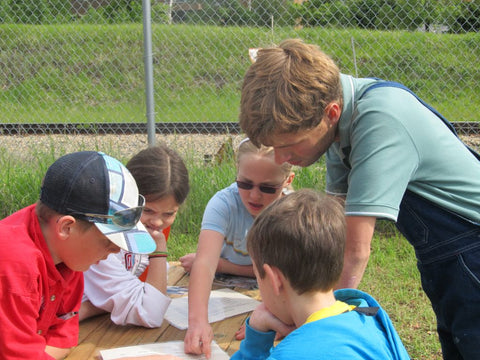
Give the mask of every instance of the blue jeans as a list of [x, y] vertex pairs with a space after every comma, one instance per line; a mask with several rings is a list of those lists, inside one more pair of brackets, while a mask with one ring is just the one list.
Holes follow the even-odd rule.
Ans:
[[453, 213], [441, 208], [429, 201], [407, 190], [403, 197], [397, 222], [397, 227], [414, 247], [417, 259], [417, 266], [421, 275], [422, 287], [430, 300], [437, 319], [437, 329], [444, 359], [449, 360], [480, 360], [480, 225], [472, 223]]

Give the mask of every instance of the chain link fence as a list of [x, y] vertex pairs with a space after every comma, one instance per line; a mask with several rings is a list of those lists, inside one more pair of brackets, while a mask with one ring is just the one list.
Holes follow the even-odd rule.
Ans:
[[[151, 60], [153, 66], [154, 112], [157, 137], [182, 153], [197, 156], [189, 171], [192, 184], [208, 184], [204, 187], [192, 187], [187, 206], [175, 223], [181, 231], [172, 231], [180, 243], [196, 232], [207, 201], [213, 193], [235, 179], [233, 164], [222, 178], [212, 171], [211, 164], [220, 164], [224, 154], [230, 155], [241, 139], [237, 122], [242, 79], [251, 62], [248, 53], [249, 49], [277, 44], [287, 38], [299, 38], [318, 45], [337, 62], [342, 72], [361, 77], [373, 76], [404, 83], [453, 122], [466, 142], [480, 150], [480, 142], [468, 142], [469, 133], [479, 135], [480, 83], [480, 1], [472, 0], [151, 0], [152, 55], [145, 56], [144, 49], [143, 5], [147, 0], [10, 0], [0, 0], [0, 157], [7, 154], [5, 177], [0, 192], [16, 195], [22, 191], [11, 190], [8, 169], [9, 164], [42, 165], [49, 157], [35, 156], [43, 151], [54, 157], [61, 153], [76, 150], [102, 150], [123, 160], [147, 146], [147, 126], [145, 62]], [[408, 328], [407, 341], [415, 344], [412, 334], [420, 339], [419, 352], [425, 352], [426, 335], [434, 334], [433, 317], [427, 321], [422, 313]], [[293, 186], [301, 188], [303, 180], [322, 190], [324, 167], [321, 163], [298, 172]], [[10, 201], [20, 208], [31, 203], [28, 198], [15, 197]], [[415, 357], [419, 359], [439, 358], [435, 343], [436, 356]], [[17, 188], [27, 188], [22, 181]], [[33, 156], [24, 156], [31, 150]]]
[[[342, 72], [361, 77], [373, 76], [401, 82], [411, 88], [455, 123], [460, 132], [477, 132], [480, 85], [480, 5], [478, 1], [448, 0], [307, 0], [151, 0], [154, 111], [157, 133], [197, 132], [202, 133], [238, 132], [237, 119], [242, 78], [250, 63], [248, 49], [276, 44], [284, 39], [293, 37], [317, 44], [337, 61]], [[145, 85], [142, 0], [1, 0], [0, 5], [0, 135], [40, 133], [146, 133]]]

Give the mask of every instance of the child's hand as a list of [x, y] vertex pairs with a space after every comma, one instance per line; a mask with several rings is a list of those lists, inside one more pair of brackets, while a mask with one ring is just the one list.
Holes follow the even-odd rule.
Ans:
[[213, 339], [213, 331], [209, 323], [205, 323], [196, 325], [195, 324], [189, 325], [184, 341], [184, 350], [186, 354], [198, 354], [196, 355], [205, 354], [206, 359], [210, 359], [211, 355], [211, 343]]
[[181, 266], [184, 268], [185, 272], [191, 272], [192, 267], [195, 259], [196, 253], [190, 253], [185, 255], [179, 259]]
[[[239, 341], [243, 340], [245, 337], [245, 332], [246, 328], [245, 324], [242, 324], [240, 328], [236, 331], [235, 335], [235, 339]], [[275, 341], [283, 339], [289, 333], [284, 334], [280, 333], [281, 332], [276, 332]]]
[[243, 340], [245, 337], [245, 328], [246, 330], [245, 324], [241, 324], [243, 325], [236, 331], [235, 335], [235, 339], [238, 340]]
[[151, 227], [146, 227], [148, 232], [154, 240], [157, 246], [155, 251], [166, 251], [166, 239], [164, 234], [161, 230], [155, 229]]
[[286, 324], [272, 314], [266, 307], [263, 302], [254, 310], [250, 317], [249, 325], [256, 330], [263, 332], [274, 331], [277, 333], [276, 338], [283, 338], [296, 328], [294, 324]]

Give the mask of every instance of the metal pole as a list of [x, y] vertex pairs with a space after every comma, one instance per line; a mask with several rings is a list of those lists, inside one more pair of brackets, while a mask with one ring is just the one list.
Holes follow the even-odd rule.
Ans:
[[173, 0], [169, 0], [169, 4], [168, 17], [168, 24], [171, 25], [172, 23], [172, 12]]
[[150, 0], [142, 0], [143, 16], [144, 49], [145, 84], [146, 102], [147, 129], [149, 146], [154, 146], [156, 141], [155, 136], [155, 119], [154, 100], [153, 77], [152, 45], [151, 26], [151, 5]]
[[355, 70], [355, 77], [358, 77], [358, 72], [356, 56], [355, 47], [354, 38], [352, 35], [351, 39], [351, 43], [353, 55], [354, 66]]

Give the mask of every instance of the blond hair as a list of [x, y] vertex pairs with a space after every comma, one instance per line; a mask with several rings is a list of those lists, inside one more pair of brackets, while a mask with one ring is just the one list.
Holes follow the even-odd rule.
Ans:
[[[236, 158], [236, 165], [238, 170], [240, 160], [244, 155], [249, 154], [255, 154], [263, 157], [267, 157], [274, 158], [274, 147], [269, 147], [262, 145], [256, 146], [249, 138], [245, 138], [247, 139], [242, 140], [238, 147]], [[292, 165], [285, 162], [280, 167], [285, 177], [289, 176], [292, 170]]]

